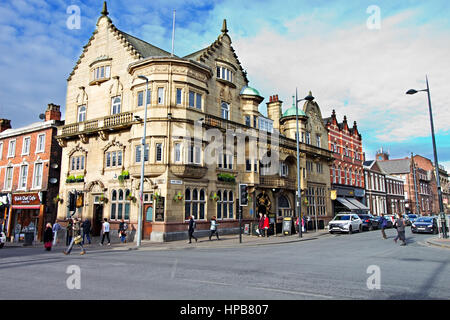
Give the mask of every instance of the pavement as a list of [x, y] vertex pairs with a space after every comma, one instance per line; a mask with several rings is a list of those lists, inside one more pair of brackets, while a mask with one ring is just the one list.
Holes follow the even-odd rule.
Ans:
[[450, 249], [450, 238], [445, 239], [437, 237], [432, 237], [427, 239], [426, 238], [426, 243], [430, 245], [446, 248]]
[[[84, 247], [88, 253], [91, 251], [99, 252], [104, 251], [117, 251], [140, 250], [148, 251], [151, 250], [167, 250], [192, 249], [228, 248], [246, 246], [277, 245], [275, 244], [291, 243], [303, 241], [315, 240], [321, 237], [329, 235], [328, 231], [326, 229], [316, 232], [312, 232], [303, 233], [301, 239], [298, 234], [286, 235], [279, 234], [275, 236], [263, 237], [252, 236], [243, 234], [241, 243], [238, 234], [228, 235], [219, 235], [220, 241], [214, 236], [211, 241], [207, 237], [199, 238], [197, 242], [188, 243], [188, 240], [184, 240], [165, 242], [153, 242], [149, 240], [142, 240], [140, 248], [134, 242], [126, 243], [122, 243], [113, 241], [109, 247], [106, 243], [102, 246], [100, 244], [100, 237], [92, 237], [92, 244], [85, 244]], [[30, 248], [43, 249], [43, 244], [39, 242], [35, 242], [32, 246], [25, 246], [21, 243], [6, 243], [4, 249], [11, 248]], [[65, 246], [60, 244], [53, 246], [52, 251], [65, 249]], [[74, 251], [78, 251], [78, 248], [75, 244]]]

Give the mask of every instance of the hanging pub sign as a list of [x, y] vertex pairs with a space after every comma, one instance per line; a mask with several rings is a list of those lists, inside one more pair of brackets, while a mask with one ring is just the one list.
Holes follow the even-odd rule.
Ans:
[[155, 221], [164, 221], [164, 207], [165, 199], [164, 197], [160, 197], [156, 202], [155, 207]]
[[12, 197], [12, 205], [40, 205], [40, 198], [38, 193], [31, 193], [29, 194], [13, 194]]

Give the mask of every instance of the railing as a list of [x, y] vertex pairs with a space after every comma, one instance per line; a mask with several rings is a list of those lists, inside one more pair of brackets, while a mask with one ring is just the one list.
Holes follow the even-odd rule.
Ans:
[[62, 128], [62, 133], [63, 135], [70, 134], [76, 134], [79, 130], [79, 125], [78, 123], [74, 123], [76, 124], [67, 125]]
[[271, 177], [265, 176], [260, 176], [260, 184], [263, 185], [272, 187], [277, 188], [281, 188], [296, 189], [296, 183], [295, 179], [293, 179], [277, 177], [269, 176]]
[[122, 113], [95, 119], [84, 122], [76, 123], [63, 126], [59, 134], [59, 135], [66, 136], [77, 135], [87, 131], [92, 131], [101, 130], [109, 128], [118, 127], [129, 124], [133, 123], [133, 113], [129, 112]]
[[86, 122], [84, 125], [84, 130], [94, 130], [98, 128], [98, 120], [93, 120]]
[[110, 116], [105, 117], [104, 123], [104, 127], [109, 127], [116, 126], [132, 122], [133, 118], [133, 114], [128, 112], [124, 113], [122, 113]]

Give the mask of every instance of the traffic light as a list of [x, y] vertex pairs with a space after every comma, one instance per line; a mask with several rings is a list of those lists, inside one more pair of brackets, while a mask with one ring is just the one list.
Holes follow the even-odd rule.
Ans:
[[69, 212], [75, 211], [76, 209], [76, 190], [75, 193], [69, 192], [69, 199], [68, 204]]
[[248, 206], [248, 185], [246, 184], [240, 184], [239, 187], [239, 202], [240, 206]]

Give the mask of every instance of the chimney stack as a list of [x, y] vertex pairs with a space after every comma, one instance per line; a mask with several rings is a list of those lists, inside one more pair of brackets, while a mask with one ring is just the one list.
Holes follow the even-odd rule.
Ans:
[[61, 106], [51, 103], [47, 105], [49, 106], [48, 107], [45, 113], [45, 121], [54, 120], [60, 121], [61, 120], [61, 116], [60, 107]]
[[5, 119], [0, 119], [0, 132], [2, 132], [8, 129], [11, 129], [11, 120]]

